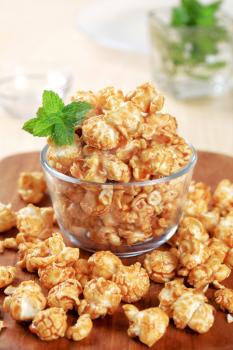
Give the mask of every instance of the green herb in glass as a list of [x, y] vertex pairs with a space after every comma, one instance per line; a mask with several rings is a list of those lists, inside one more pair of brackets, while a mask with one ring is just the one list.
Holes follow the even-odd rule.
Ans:
[[60, 146], [65, 145], [71, 144], [74, 142], [75, 128], [76, 125], [80, 124], [87, 114], [93, 107], [87, 102], [75, 101], [67, 105], [65, 105], [62, 99], [54, 92], [45, 90], [43, 93], [42, 102], [42, 106], [38, 109], [36, 117], [29, 120], [24, 123], [23, 129], [28, 132], [35, 136], [44, 137], [50, 137], [55, 144]]
[[[172, 9], [171, 18], [171, 26], [178, 29], [178, 39], [175, 41], [168, 39], [168, 53], [173, 67], [172, 70], [174, 75], [177, 69], [182, 68], [186, 74], [201, 79], [208, 79], [211, 75], [211, 71], [224, 67], [227, 63], [223, 60], [214, 61], [216, 60], [207, 59], [211, 56], [217, 55], [219, 51], [219, 44], [228, 40], [227, 30], [219, 23], [217, 15], [219, 11], [222, 1], [216, 1], [209, 4], [203, 4], [197, 0], [181, 0], [179, 6]], [[197, 73], [194, 68], [197, 66], [202, 67], [201, 73]]]

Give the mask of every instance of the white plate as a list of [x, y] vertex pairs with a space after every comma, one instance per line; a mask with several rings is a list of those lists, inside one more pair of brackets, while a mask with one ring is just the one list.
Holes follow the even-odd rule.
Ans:
[[[147, 53], [149, 49], [149, 41], [147, 27], [147, 14], [149, 10], [153, 9], [159, 5], [162, 5], [163, 1], [153, 0], [120, 0], [116, 1], [108, 0], [96, 0], [90, 2], [79, 11], [78, 18], [78, 28], [80, 29], [91, 37], [97, 42], [107, 47], [134, 52]], [[166, 6], [169, 5], [170, 1], [166, 0]]]

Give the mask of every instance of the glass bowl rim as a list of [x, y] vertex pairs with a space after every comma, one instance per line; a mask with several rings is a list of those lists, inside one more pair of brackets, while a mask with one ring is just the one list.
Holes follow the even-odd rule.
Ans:
[[187, 143], [192, 151], [192, 155], [187, 165], [182, 168], [178, 171], [168, 176], [162, 177], [157, 179], [142, 181], [136, 181], [124, 183], [125, 182], [108, 182], [104, 183], [92, 182], [81, 180], [68, 175], [66, 175], [56, 170], [49, 165], [46, 158], [47, 153], [49, 145], [47, 145], [43, 148], [40, 154], [40, 160], [43, 170], [58, 179], [68, 183], [76, 184], [100, 186], [107, 186], [105, 187], [111, 186], [115, 187], [120, 186], [124, 187], [133, 186], [146, 186], [159, 184], [167, 182], [182, 176], [189, 172], [195, 165], [197, 161], [197, 153], [193, 145], [187, 142]]
[[[162, 20], [160, 14], [163, 13], [169, 13], [170, 15], [172, 7], [166, 6], [163, 7], [159, 8], [155, 9], [155, 8], [148, 11], [147, 14], [149, 21], [153, 21], [157, 20], [157, 23], [170, 30], [177, 31], [203, 31], [210, 30], [213, 26], [211, 25], [206, 27], [198, 25], [192, 26], [184, 26], [178, 27], [172, 26], [168, 23]], [[218, 16], [221, 20], [223, 20], [226, 25], [232, 24], [233, 22], [233, 16], [232, 16], [228, 14], [223, 10], [219, 11]]]

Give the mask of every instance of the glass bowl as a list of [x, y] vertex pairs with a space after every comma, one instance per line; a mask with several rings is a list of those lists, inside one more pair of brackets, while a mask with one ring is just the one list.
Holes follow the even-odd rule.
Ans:
[[44, 170], [56, 217], [61, 230], [75, 245], [85, 250], [93, 252], [100, 250], [110, 250], [118, 256], [127, 257], [138, 255], [154, 249], [169, 240], [176, 232], [195, 164], [197, 160], [197, 153], [191, 144], [192, 154], [189, 163], [179, 171], [169, 176], [149, 181], [124, 183], [108, 182], [103, 184], [83, 181], [63, 174], [50, 167], [47, 161], [47, 154], [48, 146], [45, 146], [41, 153], [41, 163]]

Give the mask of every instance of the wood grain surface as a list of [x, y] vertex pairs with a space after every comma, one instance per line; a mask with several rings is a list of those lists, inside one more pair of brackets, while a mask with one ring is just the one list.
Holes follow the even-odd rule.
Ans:
[[[139, 342], [137, 338], [132, 339], [127, 336], [128, 321], [124, 315], [121, 307], [112, 317], [108, 316], [103, 319], [95, 320], [93, 329], [89, 337], [82, 341], [77, 343], [68, 340], [64, 338], [54, 341], [46, 343], [41, 341], [28, 330], [29, 323], [18, 323], [12, 320], [10, 316], [2, 312], [2, 306], [1, 307], [0, 317], [4, 319], [6, 327], [0, 334], [0, 350], [69, 350], [73, 349], [86, 350], [133, 350], [146, 349], [147, 347]], [[176, 329], [171, 321], [169, 327], [164, 337], [152, 347], [152, 349], [167, 350], [233, 350], [233, 324], [227, 324], [224, 313], [217, 311], [214, 325], [208, 333], [199, 335], [188, 329], [184, 331]], [[17, 194], [17, 179], [20, 172], [40, 169], [38, 153], [30, 153], [26, 154], [17, 155], [4, 159], [0, 164], [0, 201], [6, 203], [11, 202], [15, 210], [17, 210], [25, 205], [19, 198]], [[233, 158], [223, 155], [204, 152], [199, 152], [199, 158], [194, 175], [195, 179], [209, 183], [214, 190], [217, 183], [223, 178], [230, 178], [233, 182]], [[157, 295], [162, 285], [151, 283], [150, 291], [137, 305], [140, 309], [158, 305]], [[17, 254], [11, 251], [5, 251], [4, 255], [0, 255], [0, 265], [15, 265], [17, 258]], [[17, 277], [15, 284], [26, 279], [37, 279], [36, 275], [30, 274], [17, 269]], [[143, 256], [129, 259], [124, 259], [124, 263], [129, 264], [137, 260], [141, 261]], [[224, 284], [229, 287], [233, 287], [233, 276], [227, 279]], [[48, 195], [40, 204], [41, 206], [51, 204]], [[76, 317], [76, 313], [70, 313], [69, 322], [73, 322]], [[16, 234], [15, 230], [1, 236], [7, 237]], [[0, 304], [2, 305], [2, 301], [4, 296], [2, 291], [0, 294]], [[208, 295], [211, 299], [214, 291], [210, 290]], [[88, 253], [81, 252], [81, 256], [88, 256]]]

